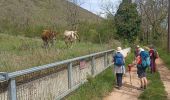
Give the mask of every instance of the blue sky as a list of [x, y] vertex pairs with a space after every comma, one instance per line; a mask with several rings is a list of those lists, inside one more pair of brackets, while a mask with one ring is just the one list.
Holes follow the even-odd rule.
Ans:
[[[115, 13], [117, 9], [121, 1], [122, 0], [82, 0], [78, 1], [81, 2], [80, 6], [86, 9], [87, 9], [87, 10], [99, 15], [102, 11], [103, 12], [101, 8], [103, 7], [101, 7], [103, 3], [104, 4], [107, 4], [108, 2], [112, 2], [112, 3], [114, 7], [114, 9]], [[104, 16], [103, 14], [102, 16]]]

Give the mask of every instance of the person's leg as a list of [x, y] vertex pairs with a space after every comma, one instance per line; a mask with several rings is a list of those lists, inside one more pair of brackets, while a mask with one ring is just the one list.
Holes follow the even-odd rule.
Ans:
[[119, 75], [120, 74], [116, 73], [116, 81], [117, 79], [116, 83], [117, 81], [117, 86], [119, 86]]
[[117, 81], [119, 87], [121, 87], [121, 79], [122, 81], [121, 77], [121, 73], [117, 73], [117, 77], [118, 75], [117, 79], [118, 83]]
[[147, 85], [147, 78], [146, 77], [142, 78], [144, 79], [144, 89], [146, 89]]
[[155, 58], [153, 61], [153, 72], [156, 72], [156, 67]]
[[151, 73], [153, 73], [153, 68], [154, 64], [153, 59], [151, 59]]
[[142, 76], [141, 81], [141, 88], [144, 88], [144, 78]]
[[122, 84], [123, 73], [120, 73], [120, 86], [121, 88]]

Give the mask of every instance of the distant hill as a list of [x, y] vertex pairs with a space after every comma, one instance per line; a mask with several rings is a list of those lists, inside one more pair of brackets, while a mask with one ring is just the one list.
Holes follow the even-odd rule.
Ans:
[[65, 0], [0, 0], [0, 32], [3, 32], [5, 29], [10, 30], [20, 30], [24, 29], [28, 27], [32, 27], [31, 28], [35, 26], [37, 27], [48, 26], [63, 27], [67, 27], [69, 22], [68, 21], [69, 16], [70, 14], [68, 13], [74, 13], [69, 9], [77, 9], [78, 14], [75, 16], [77, 16], [77, 20], [82, 21], [93, 22], [97, 22], [101, 20], [102, 20], [102, 18], [76, 5]]

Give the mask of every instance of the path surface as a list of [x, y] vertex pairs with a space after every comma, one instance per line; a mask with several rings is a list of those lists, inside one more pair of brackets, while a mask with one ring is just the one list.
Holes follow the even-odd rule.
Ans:
[[142, 91], [137, 89], [139, 86], [140, 88], [140, 82], [137, 76], [136, 72], [136, 68], [133, 67], [132, 70], [131, 74], [132, 78], [131, 77], [132, 81], [131, 79], [132, 83], [132, 86], [130, 83], [130, 77], [129, 73], [126, 73], [125, 77], [123, 79], [123, 85], [122, 89], [118, 90], [119, 89], [114, 88], [113, 92], [108, 95], [107, 97], [103, 98], [103, 100], [138, 100], [138, 98], [141, 92]]
[[165, 65], [161, 59], [159, 59], [155, 62], [157, 62], [157, 67], [160, 74], [161, 79], [165, 87], [165, 89], [168, 95], [166, 96], [168, 96], [168, 100], [170, 100], [170, 70], [168, 70], [168, 69]]

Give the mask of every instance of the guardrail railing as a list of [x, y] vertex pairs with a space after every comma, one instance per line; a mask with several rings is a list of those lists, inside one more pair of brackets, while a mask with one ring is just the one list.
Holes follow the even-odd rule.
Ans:
[[[3, 72], [0, 73], [0, 100], [41, 100], [41, 99], [45, 100], [49, 99], [51, 100], [56, 99], [60, 99], [76, 89], [82, 84], [86, 81], [87, 76], [90, 75], [94, 76], [98, 74], [104, 70], [109, 66], [112, 65], [112, 57], [115, 50], [113, 49], [109, 50], [92, 54], [75, 58], [61, 61], [49, 64], [31, 68], [29, 69], [13, 72], [9, 73]], [[128, 47], [129, 51], [131, 50]]]

